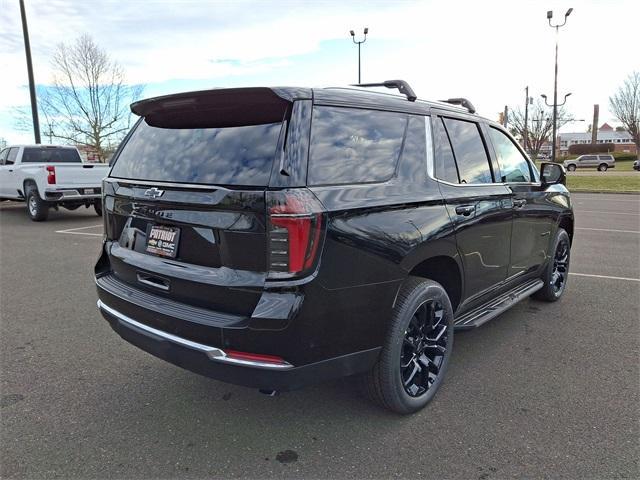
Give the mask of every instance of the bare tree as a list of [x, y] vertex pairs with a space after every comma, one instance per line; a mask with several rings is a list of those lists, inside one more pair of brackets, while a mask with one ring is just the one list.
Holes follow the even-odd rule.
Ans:
[[52, 60], [53, 77], [51, 85], [41, 88], [39, 92], [42, 113], [46, 124], [43, 135], [93, 147], [102, 159], [106, 151], [121, 139], [130, 128], [132, 119], [129, 104], [140, 96], [143, 87], [127, 85], [122, 67], [94, 42], [89, 35], [81, 35], [73, 45], [59, 44]]
[[610, 106], [611, 110], [617, 118], [631, 135], [636, 145], [638, 159], [640, 159], [640, 72], [635, 71], [631, 73], [613, 96], [609, 98]]
[[[553, 127], [552, 110], [537, 99], [534, 104], [529, 106], [528, 118], [527, 139], [526, 145], [524, 145], [524, 140], [522, 140], [525, 150], [530, 153], [533, 158], [536, 158], [545, 142], [551, 141]], [[509, 129], [514, 136], [524, 139], [525, 126], [523, 109], [519, 107], [510, 107], [509, 124]], [[563, 107], [559, 107], [557, 111], [557, 125], [558, 129], [574, 119]]]

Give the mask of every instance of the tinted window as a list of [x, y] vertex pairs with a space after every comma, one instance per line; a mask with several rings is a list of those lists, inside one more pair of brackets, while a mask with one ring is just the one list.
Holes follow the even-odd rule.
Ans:
[[3, 165], [8, 154], [9, 149], [8, 148], [6, 149], [2, 149], [4, 150], [0, 151], [0, 165]]
[[508, 182], [531, 182], [531, 175], [528, 162], [515, 145], [510, 138], [501, 131], [491, 127], [489, 130], [492, 141], [497, 157], [503, 181]]
[[19, 149], [16, 147], [12, 148], [10, 148], [8, 154], [5, 164], [9, 165], [10, 164], [14, 164], [17, 157], [18, 151]]
[[81, 163], [81, 159], [77, 151], [73, 148], [29, 147], [24, 149], [22, 159], [22, 163]]
[[426, 142], [425, 121], [429, 123], [429, 117], [410, 115], [408, 125], [398, 169], [398, 177], [410, 181], [423, 182], [426, 174], [426, 160], [427, 156], [426, 147]]
[[578, 159], [581, 161], [590, 161], [597, 160], [597, 157], [593, 155], [589, 156], [583, 156]]
[[435, 175], [438, 179], [452, 183], [459, 183], [459, 180], [455, 160], [451, 146], [447, 133], [441, 118], [438, 118], [435, 123], [434, 136], [436, 146]]
[[246, 126], [217, 128], [182, 128], [170, 129], [149, 126], [143, 119], [138, 125], [119, 155], [110, 176], [128, 179], [209, 184], [267, 186], [282, 124], [276, 123]]
[[386, 181], [394, 175], [400, 152], [407, 123], [407, 115], [396, 113], [342, 108], [322, 107], [315, 107], [313, 111], [308, 180], [309, 185], [360, 183]]
[[613, 160], [613, 157], [608, 155], [602, 155], [604, 156], [600, 156], [598, 157], [602, 160], [606, 160], [608, 161]]
[[469, 184], [478, 183], [492, 183], [492, 177], [485, 148], [480, 134], [479, 127], [476, 123], [460, 120], [446, 118], [444, 121], [452, 146], [458, 169], [460, 179], [460, 183], [465, 183]]

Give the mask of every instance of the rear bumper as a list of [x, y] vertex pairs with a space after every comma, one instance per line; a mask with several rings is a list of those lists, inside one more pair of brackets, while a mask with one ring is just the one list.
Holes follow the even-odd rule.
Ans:
[[379, 355], [380, 348], [366, 350], [297, 367], [290, 364], [272, 364], [229, 358], [223, 349], [195, 342], [143, 324], [118, 311], [99, 300], [97, 304], [103, 316], [114, 330], [126, 341], [155, 356], [193, 372], [212, 378], [229, 383], [262, 389], [284, 391], [296, 389], [311, 384], [363, 372], [371, 368]]
[[[48, 201], [59, 201], [90, 200], [101, 199], [101, 187], [71, 188], [62, 187], [64, 188], [52, 189], [48, 189], [44, 191], [44, 199]], [[92, 192], [88, 194], [87, 189]]]

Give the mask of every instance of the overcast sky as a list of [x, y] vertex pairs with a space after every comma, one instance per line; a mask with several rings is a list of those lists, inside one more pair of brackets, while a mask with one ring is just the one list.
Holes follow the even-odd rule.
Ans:
[[[587, 122], [569, 124], [563, 131], [584, 131], [591, 122], [593, 103], [601, 104], [600, 123], [619, 124], [608, 110], [608, 98], [629, 73], [640, 68], [638, 25], [640, 1], [611, 0], [481, 1], [303, 1], [59, 0], [26, 0], [36, 83], [47, 84], [51, 77], [49, 60], [58, 42], [71, 42], [80, 34], [87, 33], [124, 67], [129, 82], [146, 84], [144, 97], [210, 87], [272, 85], [317, 86], [344, 85], [357, 81], [357, 47], [350, 42], [349, 29], [360, 33], [366, 25], [371, 32], [362, 48], [362, 78], [369, 82], [399, 78], [407, 80], [422, 99], [437, 99], [460, 96], [469, 98], [482, 116], [495, 119], [504, 106], [524, 104], [524, 89], [528, 84], [531, 96], [553, 95], [554, 30], [547, 25], [546, 10], [554, 10], [554, 21], [561, 20], [568, 7], [575, 8], [565, 27], [560, 29], [559, 96], [572, 92], [567, 105], [571, 114]], [[32, 142], [32, 134], [14, 130], [13, 109], [29, 103], [27, 76], [18, 0], [0, 0], [0, 135], [10, 143]]]

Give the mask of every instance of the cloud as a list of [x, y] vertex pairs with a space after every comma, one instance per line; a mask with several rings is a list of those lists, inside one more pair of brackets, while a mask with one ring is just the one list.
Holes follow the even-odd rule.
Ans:
[[[546, 7], [534, 1], [509, 2], [435, 1], [396, 2], [294, 1], [134, 1], [96, 0], [81, 2], [69, 0], [34, 0], [26, 2], [37, 83], [46, 83], [51, 77], [49, 59], [57, 42], [70, 42], [86, 31], [125, 68], [129, 82], [149, 84], [148, 92], [169, 93], [178, 81], [181, 89], [258, 84], [283, 84], [308, 86], [346, 84], [356, 80], [356, 49], [347, 33], [351, 28], [359, 32], [366, 25], [371, 32], [362, 49], [363, 78], [369, 81], [396, 78], [406, 78], [422, 98], [433, 99], [467, 95], [482, 114], [494, 119], [504, 106], [522, 104], [525, 86], [530, 86], [530, 95], [552, 94], [554, 34], [546, 22]], [[568, 109], [578, 118], [590, 118], [593, 103], [600, 103], [603, 121], [613, 120], [606, 109], [609, 96], [628, 73], [639, 66], [633, 49], [637, 3], [621, 0], [616, 6], [594, 0], [581, 2], [560, 32], [559, 92], [572, 91]], [[12, 105], [28, 104], [28, 97], [18, 2], [3, 1], [0, 11], [0, 71], [0, 112]], [[569, 3], [561, 0], [553, 5], [557, 15], [562, 15]], [[593, 68], [594, 62], [606, 62], [606, 68]], [[4, 136], [6, 120], [1, 119], [0, 136]]]

